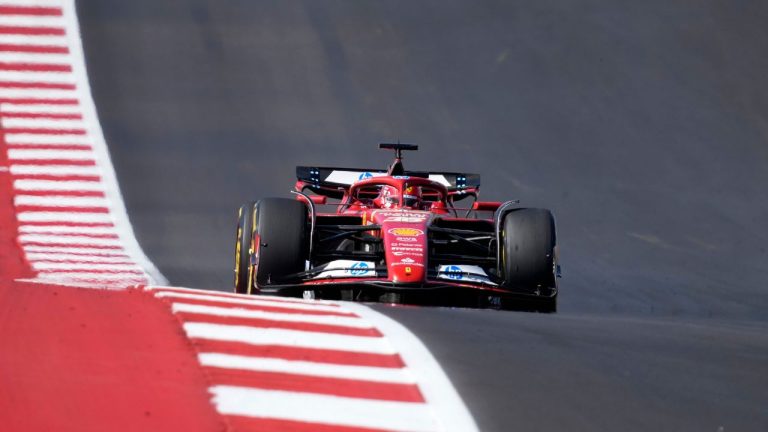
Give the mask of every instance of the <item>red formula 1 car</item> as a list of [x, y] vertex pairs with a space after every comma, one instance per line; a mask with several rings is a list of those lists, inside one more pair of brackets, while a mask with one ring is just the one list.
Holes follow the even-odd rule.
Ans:
[[[518, 207], [517, 201], [497, 202], [478, 202], [480, 175], [458, 173], [405, 171], [401, 152], [419, 148], [409, 144], [380, 144], [380, 148], [395, 150], [396, 158], [388, 170], [373, 170], [298, 166], [295, 199], [269, 198], [247, 203], [240, 207], [235, 252], [234, 284], [236, 293], [262, 294], [397, 303], [532, 309], [549, 312], [556, 311], [559, 271], [555, 222], [550, 210]], [[460, 201], [472, 203], [462, 207]]]

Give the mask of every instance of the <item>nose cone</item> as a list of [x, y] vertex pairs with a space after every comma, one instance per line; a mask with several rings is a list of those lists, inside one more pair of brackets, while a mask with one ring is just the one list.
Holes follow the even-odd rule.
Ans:
[[420, 283], [424, 281], [426, 276], [426, 270], [427, 238], [426, 233], [428, 221], [430, 216], [429, 212], [399, 211], [389, 211], [385, 212], [376, 212], [375, 221], [382, 226], [382, 232], [389, 277], [392, 282], [401, 283]]

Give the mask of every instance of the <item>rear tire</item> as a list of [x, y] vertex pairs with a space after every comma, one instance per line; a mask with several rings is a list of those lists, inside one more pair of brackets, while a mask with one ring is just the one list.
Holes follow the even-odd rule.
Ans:
[[234, 293], [248, 294], [252, 286], [252, 282], [250, 268], [250, 256], [251, 244], [253, 236], [253, 219], [256, 202], [251, 201], [241, 206], [238, 215], [238, 222], [236, 236], [234, 274]]
[[502, 254], [502, 269], [504, 273], [505, 286], [511, 290], [542, 294], [540, 299], [535, 299], [535, 309], [541, 312], [555, 312], [557, 308], [557, 290], [555, 272], [556, 264], [556, 233], [554, 217], [550, 211], [545, 209], [527, 208], [514, 210], [506, 214], [502, 226], [503, 247]]
[[256, 205], [255, 228], [259, 244], [254, 244], [255, 262], [255, 286], [260, 287], [265, 287], [269, 285], [290, 282], [285, 280], [286, 276], [304, 271], [306, 261], [308, 257], [308, 236], [307, 209], [305, 204], [299, 201], [281, 198], [268, 198], [259, 201]]

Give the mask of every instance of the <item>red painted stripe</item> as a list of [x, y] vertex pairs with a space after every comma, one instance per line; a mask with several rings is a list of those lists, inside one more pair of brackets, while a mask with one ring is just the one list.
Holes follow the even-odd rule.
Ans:
[[340, 311], [311, 310], [291, 308], [289, 304], [281, 305], [245, 304], [224, 303], [224, 298], [220, 301], [216, 300], [180, 299], [168, 298], [163, 298], [163, 300], [170, 301], [182, 301], [185, 303], [214, 306], [224, 306], [235, 307], [243, 309], [292, 314], [316, 315], [331, 316], [358, 317], [354, 313]]
[[39, 63], [2, 62], [0, 63], [0, 70], [11, 71], [43, 72], [72, 72], [72, 66], [67, 64]]
[[57, 27], [42, 27], [20, 26], [0, 26], [0, 34], [34, 35], [49, 36], [61, 36], [65, 35], [65, 29]]
[[86, 264], [123, 265], [136, 265], [136, 263], [128, 260], [124, 261], [116, 262], [110, 262], [108, 263], [94, 259], [89, 259], [85, 257], [79, 260], [67, 259], [58, 259], [52, 258], [29, 260], [34, 263], [41, 263], [43, 262], [48, 263], [71, 264], [75, 265], [82, 264]]
[[36, 212], [61, 212], [82, 213], [109, 214], [109, 209], [105, 207], [91, 207], [69, 206], [49, 206], [27, 205], [16, 205], [17, 212], [25, 212], [29, 211]]
[[54, 175], [32, 174], [13, 174], [13, 179], [38, 180], [65, 181], [77, 181], [100, 182], [100, 177], [92, 175], [68, 175], [58, 176]]
[[13, 165], [28, 165], [59, 166], [95, 166], [96, 164], [94, 160], [80, 160], [58, 159], [41, 159], [37, 160], [14, 160]]
[[[123, 258], [127, 260], [131, 260], [126, 254], [116, 253], [112, 253], [108, 251], [103, 251], [96, 255], [92, 253], [76, 252], [61, 252], [70, 255], [74, 255], [81, 256], [85, 258], [94, 257], [120, 258]], [[33, 252], [36, 253], [43, 253], [41, 252]], [[76, 247], [71, 245], [70, 245], [70, 247]], [[46, 259], [42, 261], [47, 261]]]
[[114, 225], [110, 223], [100, 223], [78, 222], [25, 222], [20, 225], [26, 226], [53, 227], [77, 227], [100, 228], [114, 228]]
[[[97, 239], [117, 239], [119, 238], [117, 234], [101, 234], [79, 233], [55, 233], [50, 234], [59, 237], [85, 237]], [[41, 235], [47, 235], [44, 233], [37, 232], [33, 233], [26, 233], [24, 234]]]
[[193, 339], [192, 343], [196, 346], [199, 352], [212, 352], [248, 356], [333, 364], [342, 365], [393, 368], [402, 368], [406, 365], [399, 354], [386, 354], [366, 353], [338, 350], [304, 348], [276, 345], [253, 345], [244, 343], [199, 339]]
[[54, 135], [85, 135], [87, 130], [83, 129], [60, 129], [38, 128], [6, 128], [2, 131], [7, 134], [31, 134]]
[[248, 326], [262, 328], [274, 328], [333, 334], [348, 335], [371, 337], [384, 337], [377, 328], [360, 328], [337, 325], [320, 324], [300, 322], [293, 322], [255, 318], [226, 317], [194, 313], [180, 312], [176, 313], [185, 321], [191, 321], [218, 324]]
[[38, 273], [47, 275], [59, 273], [79, 273], [110, 274], [124, 274], [128, 277], [133, 277], [137, 275], [142, 275], [145, 273], [140, 270], [118, 270], [118, 271], [111, 269], [100, 269], [78, 268], [74, 266], [71, 268], [66, 269], [48, 270], [37, 270]]
[[[32, 89], [50, 89], [71, 90], [75, 90], [76, 88], [75, 84], [60, 83], [32, 82], [1, 81], [0, 81], [0, 88]], [[2, 51], [2, 45], [0, 45], [0, 51]]]
[[[0, 98], [0, 103], [8, 103], [20, 105], [78, 105], [79, 103], [78, 99], [66, 98], [53, 99], [51, 98]], [[6, 116], [5, 112], [3, 115]]]
[[18, 15], [41, 16], [63, 16], [62, 8], [35, 6], [0, 6], [0, 15]]
[[28, 221], [23, 223], [20, 225], [39, 226], [62, 226], [85, 227], [100, 227], [111, 228], [115, 225], [111, 223], [95, 222], [81, 222], [59, 221], [52, 222], [44, 221]]
[[26, 113], [8, 112], [4, 112], [1, 117], [8, 118], [18, 118], [35, 119], [39, 118], [50, 119], [81, 119], [83, 118], [82, 114], [55, 113]]
[[225, 369], [210, 367], [204, 367], [211, 382], [217, 385], [227, 385], [294, 392], [321, 394], [344, 397], [418, 403], [425, 403], [425, 399], [416, 384], [404, 384], [333, 378], [274, 372], [250, 371]]
[[[6, 146], [11, 149], [23, 149], [30, 150], [28, 149], [51, 150], [80, 150], [84, 151], [93, 150], [92, 146], [88, 145], [74, 144], [66, 145], [44, 144], [10, 144]], [[4, 132], [1, 128], [0, 132]]]
[[266, 418], [259, 418], [227, 415], [226, 420], [232, 430], [237, 431], [269, 431], [292, 432], [388, 432], [384, 430], [326, 424]]
[[70, 191], [48, 190], [25, 190], [16, 188], [17, 194], [20, 195], [43, 196], [55, 196], [78, 197], [105, 197], [105, 193], [102, 191]]
[[47, 45], [31, 45], [9, 44], [0, 44], [0, 51], [5, 52], [39, 53], [42, 54], [69, 54], [69, 48], [65, 46]]
[[54, 247], [65, 247], [88, 248], [96, 249], [113, 250], [123, 250], [122, 246], [106, 245], [84, 244], [80, 244], [74, 245], [70, 243], [53, 243], [30, 241], [21, 241], [20, 243], [26, 246]]
[[187, 340], [169, 315], [166, 307], [150, 297], [129, 291], [70, 289], [54, 285], [18, 284], [7, 278], [0, 285], [0, 303], [2, 307], [0, 370], [2, 385], [0, 392], [0, 431], [148, 431], [221, 432], [229, 430], [210, 402], [209, 384]]

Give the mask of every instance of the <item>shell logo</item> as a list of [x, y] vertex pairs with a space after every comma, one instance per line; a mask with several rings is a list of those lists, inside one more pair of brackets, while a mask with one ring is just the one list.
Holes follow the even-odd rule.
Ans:
[[424, 233], [423, 231], [415, 228], [408, 228], [402, 227], [400, 228], [393, 228], [388, 230], [388, 233], [393, 234], [397, 236], [401, 236], [412, 237], [423, 235]]

